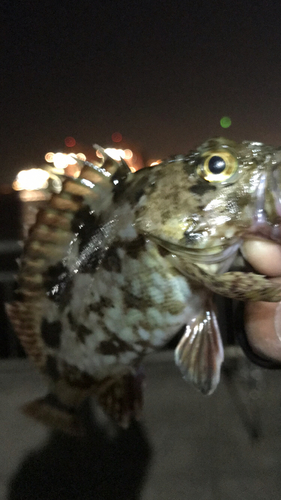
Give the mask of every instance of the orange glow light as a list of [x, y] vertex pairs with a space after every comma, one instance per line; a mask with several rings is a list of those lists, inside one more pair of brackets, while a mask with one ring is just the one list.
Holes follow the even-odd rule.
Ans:
[[82, 161], [86, 161], [86, 155], [82, 153], [79, 153], [75, 156], [78, 156], [76, 157]]
[[125, 160], [129, 160], [132, 159], [133, 155], [133, 152], [129, 149], [125, 149], [124, 151], [125, 155], [124, 158]]
[[46, 152], [45, 158], [44, 156], [46, 162], [50, 163], [54, 163], [53, 162], [54, 153], [52, 152], [48, 152], [47, 154]]

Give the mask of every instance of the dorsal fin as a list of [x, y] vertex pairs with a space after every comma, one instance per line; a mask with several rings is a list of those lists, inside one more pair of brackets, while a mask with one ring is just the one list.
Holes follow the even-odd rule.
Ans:
[[112, 203], [112, 189], [111, 174], [104, 169], [84, 161], [80, 175], [77, 179], [68, 177], [64, 180], [61, 192], [53, 194], [46, 207], [38, 212], [36, 221], [30, 231], [21, 260], [21, 266], [18, 277], [18, 285], [14, 302], [8, 306], [7, 311], [16, 332], [26, 352], [39, 368], [43, 368], [47, 361], [47, 352], [41, 337], [41, 323], [44, 299], [46, 292], [44, 284], [44, 274], [49, 267], [60, 263], [66, 254], [74, 235], [72, 225], [74, 219], [78, 212], [88, 205], [90, 211], [101, 211]]

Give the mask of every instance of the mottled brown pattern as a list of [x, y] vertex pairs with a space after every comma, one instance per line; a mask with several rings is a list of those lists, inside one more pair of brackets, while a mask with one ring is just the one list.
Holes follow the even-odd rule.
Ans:
[[125, 288], [122, 288], [123, 298], [124, 303], [127, 308], [135, 308], [140, 310], [144, 310], [148, 307], [150, 307], [153, 305], [150, 297], [142, 295], [141, 297], [138, 297]]
[[107, 271], [111, 272], [113, 271], [119, 273], [121, 272], [121, 261], [119, 255], [118, 257], [117, 248], [118, 247], [112, 246], [107, 252], [103, 260], [102, 265]]
[[98, 402], [107, 414], [109, 415], [120, 425], [125, 428], [127, 427], [132, 417], [139, 417], [143, 404], [143, 384], [144, 376], [142, 372], [136, 370], [135, 374], [128, 373], [119, 378], [105, 380], [104, 384], [100, 386], [98, 393]]
[[[46, 209], [41, 212], [25, 246], [18, 282], [17, 296], [22, 298], [8, 307], [11, 320], [24, 348], [40, 369], [54, 381], [55, 391], [62, 404], [79, 405], [90, 391], [98, 392], [99, 401], [107, 412], [120, 423], [124, 424], [139, 411], [141, 400], [140, 384], [135, 369], [144, 354], [166, 343], [175, 333], [183, 322], [200, 315], [197, 310], [206, 308], [206, 294], [213, 292], [241, 300], [281, 300], [280, 288], [263, 277], [252, 274], [224, 272], [221, 276], [219, 266], [208, 267], [213, 255], [223, 260], [225, 249], [236, 249], [248, 232], [254, 232], [253, 224], [256, 220], [257, 195], [254, 187], [262, 180], [265, 191], [266, 236], [281, 242], [280, 218], [274, 201], [280, 197], [281, 188], [276, 171], [281, 162], [281, 151], [256, 143], [237, 144], [222, 138], [217, 138], [206, 142], [188, 156], [179, 156], [169, 159], [162, 164], [131, 174], [126, 165], [107, 158], [102, 168], [86, 163], [82, 169], [79, 179], [66, 179], [61, 193], [53, 195]], [[204, 392], [209, 374], [199, 348], [197, 356], [180, 360], [191, 379]], [[226, 154], [232, 159], [227, 166], [226, 177], [219, 179], [216, 171], [210, 170], [210, 157]], [[218, 382], [221, 354], [217, 361], [209, 349], [209, 366], [219, 366], [214, 376]], [[50, 398], [43, 411], [46, 422], [52, 420], [46, 415], [55, 399]], [[89, 345], [93, 360], [86, 359], [84, 342]], [[195, 380], [198, 366], [202, 372], [204, 383]], [[33, 406], [39, 417], [42, 401]], [[89, 328], [91, 314], [98, 321]], [[75, 359], [76, 367], [68, 363], [69, 359]], [[89, 373], [96, 373], [98, 382]], [[132, 325], [132, 318], [136, 318], [136, 324]], [[198, 263], [206, 266], [203, 271]], [[87, 365], [89, 374], [83, 370]], [[56, 412], [55, 420], [61, 418]], [[63, 418], [59, 427], [63, 429]]]
[[104, 309], [109, 308], [114, 306], [113, 302], [112, 301], [109, 297], [105, 297], [101, 296], [99, 301], [95, 302], [92, 303], [87, 306], [87, 312], [94, 312], [98, 314], [102, 317], [104, 314]]
[[60, 346], [60, 342], [62, 330], [62, 326], [61, 321], [58, 320], [50, 322], [45, 318], [43, 316], [41, 324], [41, 335], [43, 340], [47, 346], [53, 348], [57, 348]]
[[93, 377], [86, 373], [81, 371], [76, 367], [67, 363], [66, 361], [62, 361], [61, 366], [61, 373], [63, 377], [69, 384], [82, 389], [87, 389], [91, 387], [96, 385], [96, 381]]
[[70, 325], [72, 328], [73, 329], [75, 329], [77, 325], [76, 321], [71, 311], [69, 311], [67, 315], [68, 320]]
[[160, 245], [157, 245], [157, 249], [161, 257], [165, 257], [170, 254], [170, 252]]
[[69, 303], [71, 299], [72, 291], [72, 280], [70, 274], [64, 265], [61, 261], [53, 266], [49, 266], [47, 270], [43, 272], [43, 276], [44, 284], [45, 291], [49, 299], [60, 305], [60, 307]]
[[149, 349], [154, 349], [154, 347], [150, 341], [148, 340], [144, 340], [140, 339], [142, 340], [138, 340], [137, 339], [136, 344], [142, 347], [144, 351], [145, 351]]
[[128, 256], [134, 259], [138, 259], [140, 252], [144, 251], [145, 247], [145, 237], [142, 235], [138, 235], [138, 237], [133, 240], [129, 242], [124, 242], [122, 246], [125, 250]]
[[[131, 205], [134, 209], [136, 204], [141, 198], [145, 192], [145, 188], [147, 188], [147, 179], [151, 173], [151, 169], [145, 168], [138, 171], [138, 175], [133, 177], [129, 175], [115, 186], [113, 189], [113, 202], [118, 204], [124, 200], [124, 197]], [[133, 190], [132, 187], [132, 182], [133, 184]]]
[[200, 197], [206, 193], [208, 191], [216, 191], [216, 187], [210, 183], [207, 183], [202, 180], [202, 181], [197, 184], [190, 187], [190, 191], [194, 194], [198, 195]]
[[67, 213], [62, 213], [55, 210], [49, 209], [48, 208], [45, 210], [41, 210], [38, 214], [37, 219], [39, 223], [44, 224], [51, 226], [58, 227], [65, 230], [70, 230], [72, 217], [71, 214]]
[[104, 355], [114, 355], [118, 356], [121, 352], [127, 352], [128, 350], [128, 343], [124, 342], [119, 339], [118, 340], [114, 339], [116, 340], [101, 341], [97, 349], [97, 352]]
[[[111, 332], [103, 323], [102, 327], [104, 331], [106, 340], [101, 342], [96, 350], [102, 354], [115, 354], [134, 351], [134, 347], [131, 343], [124, 341], [117, 333]], [[113, 351], [115, 352], [108, 352]]]
[[118, 235], [114, 243], [109, 249], [103, 261], [103, 265], [107, 270], [111, 270], [112, 268], [118, 272], [119, 267], [121, 263], [118, 265], [118, 259], [120, 263], [120, 259], [116, 253], [118, 249], [122, 249], [126, 252], [127, 256], [134, 259], [138, 259], [141, 252], [145, 251], [146, 245], [146, 240], [143, 235], [139, 234], [137, 237], [131, 240], [121, 240]]
[[76, 332], [77, 338], [83, 343], [85, 342], [85, 338], [93, 333], [93, 331], [82, 324], [79, 324], [77, 327]]
[[176, 315], [181, 313], [186, 306], [183, 302], [174, 300], [169, 300], [165, 303], [165, 307], [167, 311], [173, 315]]

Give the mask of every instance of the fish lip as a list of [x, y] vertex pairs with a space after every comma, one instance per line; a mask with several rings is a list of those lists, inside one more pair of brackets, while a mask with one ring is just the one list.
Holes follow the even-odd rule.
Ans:
[[[188, 255], [191, 262], [197, 263], [211, 264], [220, 263], [227, 260], [232, 257], [234, 257], [243, 242], [243, 238], [235, 238], [235, 240], [228, 245], [224, 247], [223, 245], [216, 247], [212, 247], [213, 253], [206, 251], [206, 249], [193, 249], [185, 247], [186, 246], [176, 244], [160, 238], [159, 237], [149, 236], [149, 240], [150, 239], [170, 253], [178, 256], [183, 255]], [[216, 249], [217, 247], [217, 251], [213, 251]]]
[[252, 239], [264, 241], [271, 241], [281, 245], [281, 224], [269, 225], [271, 224], [264, 222], [266, 223], [254, 223], [254, 225], [243, 234], [243, 240], [247, 240]]
[[[253, 221], [250, 227], [244, 232], [243, 237], [245, 239], [249, 239], [251, 238], [272, 241], [281, 244], [281, 204], [280, 181], [279, 177], [280, 173], [281, 162], [280, 161], [268, 166], [268, 172], [263, 172], [260, 177], [258, 185], [256, 189], [256, 200], [253, 217]], [[270, 221], [266, 206], [266, 191], [270, 191], [272, 196], [273, 206], [275, 211], [274, 218], [274, 222]]]

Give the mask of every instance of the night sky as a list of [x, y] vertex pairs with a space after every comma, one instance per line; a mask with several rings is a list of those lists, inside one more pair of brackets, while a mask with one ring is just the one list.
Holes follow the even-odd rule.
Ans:
[[[281, 145], [281, 5], [276, 1], [215, 1], [202, 0], [177, 2], [173, 1], [126, 2], [105, 0], [88, 2], [67, 0], [54, 2], [43, 1], [4, 2], [5, 25], [1, 33], [3, 41], [1, 72], [2, 93], [1, 148], [1, 182], [11, 182], [18, 169], [43, 164], [45, 152], [62, 150], [65, 136], [73, 136], [81, 144], [90, 145], [95, 142], [105, 147], [112, 146], [111, 135], [118, 130], [128, 142], [137, 145], [149, 159], [187, 152], [210, 136], [222, 135], [237, 140], [255, 140]], [[219, 119], [226, 115], [232, 118], [232, 126], [225, 131], [220, 127]]]

